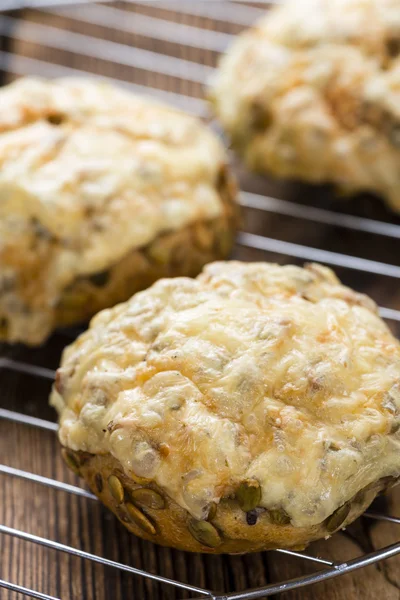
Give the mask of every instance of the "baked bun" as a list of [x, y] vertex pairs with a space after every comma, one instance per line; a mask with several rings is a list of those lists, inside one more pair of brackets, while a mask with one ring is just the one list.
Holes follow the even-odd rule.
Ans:
[[99, 310], [124, 300], [161, 277], [198, 274], [204, 264], [218, 257], [226, 257], [232, 245], [236, 221], [235, 187], [227, 170], [225, 151], [215, 135], [196, 119], [176, 110], [133, 95], [103, 82], [68, 79], [52, 80], [22, 79], [2, 89], [0, 97], [0, 340], [34, 345], [43, 342], [55, 327], [85, 321]]
[[65, 350], [51, 399], [60, 416], [59, 436], [67, 463], [86, 480], [92, 490], [134, 534], [161, 544], [191, 551], [240, 553], [275, 548], [304, 548], [310, 541], [326, 536], [354, 520], [366, 509], [378, 492], [396, 481], [400, 473], [400, 345], [379, 317], [374, 302], [342, 285], [331, 270], [315, 265], [302, 268], [264, 263], [217, 262], [207, 266], [199, 278], [162, 279], [124, 304], [100, 313], [92, 321], [89, 329]]
[[251, 168], [280, 177], [301, 179], [311, 182], [331, 182], [345, 194], [366, 190], [383, 196], [395, 211], [400, 211], [400, 0], [288, 0], [272, 10], [252, 29], [239, 36], [221, 62], [211, 92], [216, 112], [233, 145]]

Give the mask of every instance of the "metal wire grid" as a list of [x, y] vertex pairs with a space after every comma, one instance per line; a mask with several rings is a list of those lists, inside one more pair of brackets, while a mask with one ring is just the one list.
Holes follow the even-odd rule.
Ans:
[[[2, 15], [0, 19], [0, 35], [9, 36], [11, 30], [15, 39], [37, 43], [52, 49], [58, 49], [179, 78], [186, 81], [205, 84], [213, 69], [193, 62], [70, 31], [67, 37], [57, 27], [26, 21], [21, 23], [15, 16]], [[279, 549], [275, 551], [323, 566], [322, 570], [291, 580], [247, 591], [217, 595], [210, 590], [167, 578], [48, 539], [0, 524], [0, 533], [113, 568], [179, 588], [197, 596], [214, 600], [249, 600], [273, 595], [336, 577], [394, 556], [400, 553], [400, 542], [346, 562], [334, 562], [302, 553]], [[233, 36], [229, 34], [176, 23], [160, 18], [137, 14], [133, 15], [119, 8], [94, 4], [86, 0], [86, 6], [68, 7], [69, 1], [62, 2], [63, 6], [45, 10], [85, 23], [135, 33], [155, 39], [218, 52], [224, 51]], [[400, 239], [400, 225], [298, 204], [282, 199], [242, 191], [240, 202], [245, 207], [266, 212], [391, 238]], [[399, 266], [288, 242], [247, 232], [241, 232], [237, 241], [238, 245], [271, 253], [324, 263], [363, 272], [400, 279]], [[227, 2], [204, 1], [179, 5], [179, 10], [187, 14], [207, 17], [242, 26], [250, 25], [262, 12], [259, 8], [230, 2], [230, 11], [225, 10]], [[17, 75], [35, 74], [50, 77], [64, 75], [88, 75], [85, 71], [24, 56], [14, 56], [9, 50], [0, 50], [0, 70]], [[119, 84], [125, 85], [137, 92], [155, 95], [199, 116], [207, 115], [206, 104], [202, 99], [164, 90], [117, 80]], [[82, 488], [29, 472], [0, 464], [0, 474], [27, 480], [66, 493], [83, 497], [89, 502], [98, 501], [97, 497]], [[9, 358], [0, 357], [0, 370], [8, 370], [53, 381], [55, 371]], [[58, 429], [56, 423], [0, 408], [0, 419], [54, 432]], [[0, 579], [0, 587], [34, 598], [45, 600], [62, 600], [52, 596]], [[400, 322], [400, 310], [380, 306], [380, 313], [383, 318]], [[365, 513], [367, 518], [400, 524], [400, 519], [380, 513]], [[29, 4], [19, 0], [9, 0], [1, 9]], [[163, 2], [159, 5], [167, 10], [176, 10], [177, 2]], [[38, 0], [37, 5], [56, 5], [60, 0]], [[147, 5], [146, 0], [128, 0], [137, 5]], [[80, 4], [83, 0], [74, 0], [73, 4]]]

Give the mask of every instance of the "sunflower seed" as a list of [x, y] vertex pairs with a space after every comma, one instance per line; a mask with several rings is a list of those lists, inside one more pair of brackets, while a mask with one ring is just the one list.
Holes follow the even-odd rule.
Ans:
[[124, 499], [124, 489], [120, 480], [115, 475], [111, 475], [108, 479], [108, 486], [111, 494], [118, 504], [122, 503]]
[[345, 521], [350, 511], [351, 505], [348, 503], [346, 503], [333, 512], [326, 520], [325, 524], [326, 528], [329, 533], [333, 533], [335, 531], [340, 528]]

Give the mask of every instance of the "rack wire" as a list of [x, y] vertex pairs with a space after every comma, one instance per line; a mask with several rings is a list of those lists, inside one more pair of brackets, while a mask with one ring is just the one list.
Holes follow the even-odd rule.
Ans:
[[[0, 70], [8, 77], [32, 74], [50, 77], [62, 75], [88, 75], [88, 70], [32, 56], [27, 53], [14, 54], [12, 45], [16, 42], [44, 46], [51, 51], [60, 51], [145, 73], [149, 71], [175, 81], [175, 85], [153, 87], [122, 77], [113, 78], [118, 84], [127, 86], [137, 92], [156, 96], [203, 118], [207, 118], [207, 105], [198, 93], [187, 93], [188, 84], [203, 86], [213, 71], [213, 65], [133, 46], [127, 43], [75, 31], [67, 31], [55, 23], [49, 25], [44, 16], [66, 17], [70, 23], [99, 27], [110, 33], [118, 31], [136, 35], [142, 38], [195, 49], [211, 54], [211, 63], [229, 44], [234, 35], [223, 28], [228, 23], [236, 30], [250, 25], [264, 10], [241, 2], [199, 1], [195, 3], [162, 1], [157, 4], [162, 16], [130, 11], [131, 6], [148, 7], [149, 3], [143, 0], [107, 5], [81, 0], [70, 6], [70, 2], [55, 0], [39, 0], [32, 18], [25, 20], [19, 12], [0, 14], [0, 33], [5, 41], [0, 48]], [[334, 578], [399, 554], [400, 542], [346, 561], [333, 561], [305, 553], [283, 550], [272, 551], [317, 565], [319, 570], [290, 580], [266, 585], [256, 589], [220, 594], [208, 589], [165, 577], [44, 537], [0, 523], [0, 536], [6, 536], [80, 558], [116, 570], [145, 578], [190, 593], [192, 598], [209, 598], [213, 600], [248, 600], [270, 596]], [[400, 223], [352, 214], [243, 190], [240, 201], [244, 209], [279, 219], [284, 218], [334, 229], [346, 230], [353, 235], [365, 234], [393, 240], [400, 240]], [[238, 248], [280, 257], [321, 262], [343, 269], [398, 281], [400, 277], [400, 265], [300, 243], [292, 239], [279, 239], [245, 230], [240, 233], [237, 240]], [[98, 502], [96, 496], [81, 487], [0, 463], [0, 476], [15, 478], [78, 497], [88, 502]], [[52, 382], [54, 370], [5, 355], [0, 357], [0, 374], [8, 371]], [[54, 433], [58, 428], [54, 422], [0, 407], [0, 420]], [[0, 579], [0, 588], [43, 600], [63, 600], [57, 597]], [[168, 17], [176, 11], [184, 15], [201, 17], [201, 22], [209, 18], [221, 25], [216, 31], [186, 23], [178, 23]], [[400, 323], [400, 311], [394, 306], [380, 306], [380, 315], [393, 323]], [[400, 519], [380, 512], [367, 512], [364, 518], [400, 524]], [[8, 0], [1, 9], [17, 8], [29, 4], [16, 0]], [[102, 75], [95, 70], [90, 74], [95, 77]]]

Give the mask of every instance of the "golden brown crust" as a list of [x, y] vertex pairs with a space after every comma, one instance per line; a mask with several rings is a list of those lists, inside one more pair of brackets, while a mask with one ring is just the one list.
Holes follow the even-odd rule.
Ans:
[[[109, 454], [105, 455], [92, 455], [88, 453], [68, 450], [65, 458], [69, 467], [84, 478], [93, 492], [117, 517], [131, 533], [160, 545], [193, 552], [238, 554], [278, 548], [302, 550], [312, 541], [329, 536], [356, 519], [366, 510], [379, 492], [393, 485], [395, 481], [391, 478], [379, 481], [361, 492], [319, 525], [308, 527], [294, 527], [272, 511], [259, 508], [246, 512], [241, 509], [237, 497], [225, 498], [209, 514], [207, 520], [201, 521], [192, 518], [188, 512], [166, 495], [165, 491], [150, 480], [139, 478], [135, 481], [125, 473], [119, 462]], [[138, 490], [146, 491], [140, 497]], [[131, 504], [137, 509], [132, 511]]]
[[314, 182], [331, 182], [341, 190], [350, 193], [368, 190], [382, 195], [396, 211], [400, 210], [399, 178], [400, 166], [400, 143], [399, 76], [400, 54], [399, 0], [292, 0], [281, 4], [269, 12], [251, 29], [239, 36], [222, 60], [211, 92], [216, 112], [234, 146], [251, 168], [280, 177], [296, 178]]

